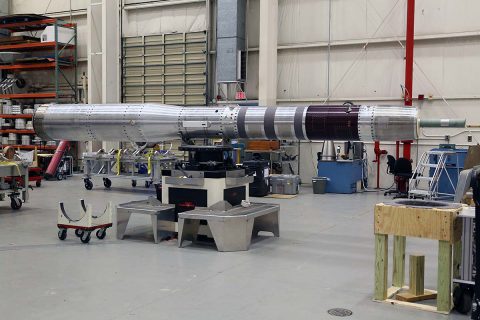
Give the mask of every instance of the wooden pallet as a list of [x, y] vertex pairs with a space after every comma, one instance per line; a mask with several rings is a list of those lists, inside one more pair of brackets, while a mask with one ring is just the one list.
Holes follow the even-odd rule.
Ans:
[[417, 295], [412, 294], [408, 291], [403, 292], [399, 292], [395, 295], [395, 299], [399, 301], [408, 302], [416, 302], [435, 299], [437, 298], [437, 292], [433, 290], [431, 290], [425, 289], [423, 294]]
[[[408, 307], [420, 310], [425, 311], [443, 314], [448, 314], [450, 310], [448, 311], [439, 311], [436, 306], [429, 305], [408, 301], [403, 301], [398, 299], [398, 295], [404, 292], [409, 290], [409, 286], [397, 287], [393, 286], [387, 289], [387, 295], [386, 299], [382, 300], [378, 300], [374, 299], [375, 302], [379, 302], [388, 304], [392, 305], [396, 305]], [[425, 290], [433, 296], [437, 296], [437, 292], [433, 290]]]
[[[384, 204], [377, 204], [375, 208], [374, 221], [375, 245], [375, 278], [374, 301], [405, 306], [428, 311], [448, 314], [452, 308], [452, 276], [458, 272], [461, 248], [460, 244], [462, 228], [462, 220], [456, 218], [461, 209], [417, 208], [402, 206], [395, 206]], [[430, 290], [426, 293], [437, 294], [437, 307], [411, 302], [398, 300], [394, 298], [400, 291], [409, 288], [404, 286], [405, 282], [405, 250], [407, 237], [414, 237], [434, 240], [438, 240], [438, 266], [437, 291]], [[388, 270], [388, 236], [393, 234], [393, 262], [392, 287], [388, 288], [387, 284]]]

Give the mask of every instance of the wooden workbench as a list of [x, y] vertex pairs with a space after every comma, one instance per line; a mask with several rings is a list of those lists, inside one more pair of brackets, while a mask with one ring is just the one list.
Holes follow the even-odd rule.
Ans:
[[[458, 252], [452, 253], [453, 248], [458, 251], [462, 230], [462, 222], [457, 217], [462, 208], [430, 208], [410, 207], [380, 203], [375, 206], [374, 217], [375, 249], [375, 279], [374, 300], [413, 307], [424, 310], [445, 313], [449, 313], [452, 307], [452, 269], [458, 267], [458, 260], [451, 266], [453, 258], [458, 259]], [[433, 306], [396, 300], [395, 295], [402, 290], [408, 289], [405, 285], [405, 250], [407, 237], [413, 237], [436, 240], [438, 241], [438, 267], [437, 290], [437, 307]], [[388, 263], [388, 235], [393, 235], [394, 239], [393, 248], [393, 262], [392, 285], [389, 289], [387, 285]]]

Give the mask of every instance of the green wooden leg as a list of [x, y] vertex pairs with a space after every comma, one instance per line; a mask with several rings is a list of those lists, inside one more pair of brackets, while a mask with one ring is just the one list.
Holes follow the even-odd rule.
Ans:
[[375, 283], [374, 300], [383, 300], [387, 299], [387, 284], [388, 262], [388, 235], [376, 234], [375, 237]]
[[424, 284], [425, 262], [425, 255], [410, 255], [409, 264], [410, 264], [409, 277], [409, 292], [413, 295], [418, 296], [424, 294]]
[[437, 291], [438, 289], [437, 298], [437, 311], [449, 312], [451, 311], [452, 303], [451, 299], [452, 285], [452, 244], [447, 241], [439, 241], [438, 262], [438, 268]]
[[405, 260], [406, 240], [406, 236], [394, 236], [393, 241], [393, 268], [392, 285], [396, 287], [403, 287], [405, 283]]

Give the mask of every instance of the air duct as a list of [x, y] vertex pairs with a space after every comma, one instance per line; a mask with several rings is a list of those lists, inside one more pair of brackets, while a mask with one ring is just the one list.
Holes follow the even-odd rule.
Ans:
[[216, 46], [216, 83], [228, 83], [241, 82], [245, 80], [246, 73], [245, 58], [245, 32], [246, 0], [224, 0], [216, 2], [217, 6]]

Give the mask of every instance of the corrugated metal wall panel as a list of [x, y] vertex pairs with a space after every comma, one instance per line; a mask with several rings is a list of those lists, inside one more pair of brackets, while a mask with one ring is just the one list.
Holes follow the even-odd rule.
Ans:
[[129, 103], [155, 102], [159, 103], [183, 105], [206, 105], [207, 101], [207, 39], [205, 30], [200, 32], [180, 33], [132, 37], [125, 37], [122, 42], [123, 52], [123, 63], [122, 102]]

